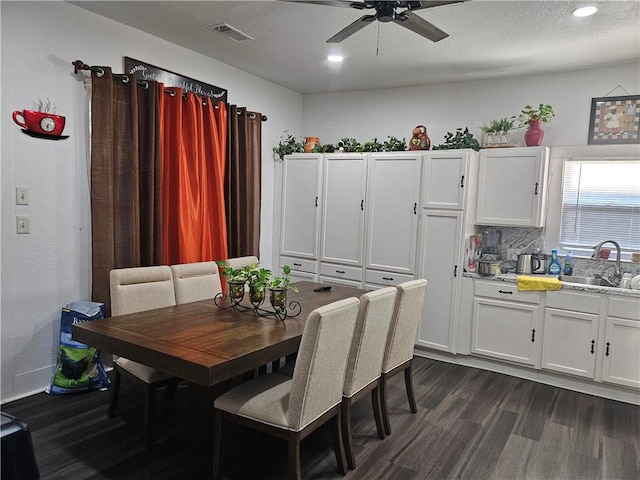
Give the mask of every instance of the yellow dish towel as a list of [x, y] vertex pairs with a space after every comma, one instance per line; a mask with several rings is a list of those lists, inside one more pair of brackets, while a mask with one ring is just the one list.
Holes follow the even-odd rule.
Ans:
[[562, 282], [556, 278], [550, 277], [537, 277], [522, 275], [517, 276], [518, 291], [544, 291], [549, 290], [553, 291], [561, 289], [562, 285]]

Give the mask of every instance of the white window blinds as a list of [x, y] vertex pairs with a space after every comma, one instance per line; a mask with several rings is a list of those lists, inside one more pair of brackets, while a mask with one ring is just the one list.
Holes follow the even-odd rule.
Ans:
[[636, 161], [622, 160], [610, 160], [566, 159], [564, 168], [560, 242], [560, 246], [566, 249], [591, 251], [595, 245], [604, 240], [614, 240], [620, 244], [624, 260], [631, 251], [640, 251], [640, 159]]

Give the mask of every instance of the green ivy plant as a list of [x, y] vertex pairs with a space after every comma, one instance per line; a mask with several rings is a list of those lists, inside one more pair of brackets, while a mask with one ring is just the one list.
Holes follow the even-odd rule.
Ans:
[[387, 152], [398, 151], [403, 151], [407, 150], [406, 138], [399, 140], [393, 136], [387, 136], [388, 140], [384, 141], [382, 147], [383, 151]]
[[304, 152], [303, 144], [297, 141], [295, 137], [287, 130], [285, 130], [280, 138], [279, 144], [273, 148], [273, 152], [281, 159], [279, 160], [284, 160], [284, 156], [290, 154], [295, 153], [299, 153]]
[[338, 144], [338, 147], [341, 148], [344, 152], [351, 153], [362, 153], [362, 145], [354, 138], [343, 137]]
[[362, 152], [378, 152], [382, 151], [382, 146], [383, 145], [378, 142], [377, 138], [376, 138], [364, 143], [362, 146]]
[[458, 128], [455, 134], [447, 132], [444, 143], [433, 147], [432, 149], [435, 150], [461, 149], [470, 148], [476, 151], [480, 151], [480, 143], [474, 138], [473, 134], [469, 132], [468, 127], [464, 127], [464, 131], [462, 128]]
[[326, 144], [322, 145], [317, 145], [313, 148], [312, 153], [333, 153], [336, 149], [334, 145], [330, 144]]
[[289, 289], [295, 292], [298, 292], [298, 287], [294, 284], [290, 284], [291, 280], [290, 276], [291, 269], [288, 265], [284, 265], [282, 271], [283, 269], [283, 276], [272, 276], [269, 278], [268, 285], [269, 289]]

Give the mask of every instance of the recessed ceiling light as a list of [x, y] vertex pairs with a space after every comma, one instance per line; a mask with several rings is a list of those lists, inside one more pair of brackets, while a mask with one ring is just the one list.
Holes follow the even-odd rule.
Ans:
[[577, 9], [572, 12], [573, 15], [577, 17], [585, 17], [590, 16], [594, 14], [598, 11], [597, 7], [593, 6], [585, 6], [587, 7], [582, 7]]
[[344, 59], [344, 57], [340, 55], [329, 55], [328, 57], [327, 55], [327, 60], [334, 63], [339, 63], [343, 61]]

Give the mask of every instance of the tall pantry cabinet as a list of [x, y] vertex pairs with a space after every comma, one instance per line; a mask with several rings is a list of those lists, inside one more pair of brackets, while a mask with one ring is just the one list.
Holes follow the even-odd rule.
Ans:
[[420, 220], [417, 276], [429, 280], [424, 303], [422, 317], [418, 329], [416, 343], [421, 346], [456, 354], [456, 334], [459, 312], [459, 300], [463, 270], [465, 237], [474, 233], [473, 222], [475, 216], [470, 199], [474, 199], [475, 195], [478, 155], [475, 151], [468, 149], [462, 150], [436, 151], [425, 152], [422, 177], [422, 193], [420, 209]]

